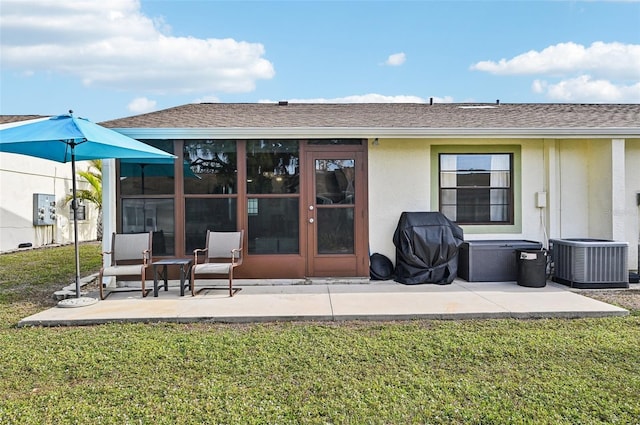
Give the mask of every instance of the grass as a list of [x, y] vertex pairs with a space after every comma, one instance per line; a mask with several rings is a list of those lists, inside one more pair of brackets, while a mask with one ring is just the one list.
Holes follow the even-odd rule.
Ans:
[[[58, 269], [43, 280], [21, 271], [22, 292], [9, 290], [16, 282], [6, 269], [11, 261], [30, 262], [37, 251], [0, 255], [0, 359], [0, 424], [202, 424], [420, 424], [424, 423], [531, 424], [627, 424], [640, 423], [640, 316], [598, 319], [376, 322], [322, 323], [281, 323], [246, 325], [200, 324], [114, 324], [86, 327], [50, 328], [15, 328], [16, 321], [53, 303], [33, 298], [58, 278], [56, 289], [73, 281], [73, 249], [64, 254], [65, 247], [52, 249], [39, 260], [59, 258], [46, 267]], [[98, 247], [83, 244], [83, 271], [99, 264]], [[39, 274], [44, 266], [34, 265], [31, 273]]]

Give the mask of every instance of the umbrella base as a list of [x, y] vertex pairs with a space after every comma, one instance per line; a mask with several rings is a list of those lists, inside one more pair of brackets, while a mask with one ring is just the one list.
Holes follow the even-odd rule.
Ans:
[[77, 298], [69, 298], [62, 300], [56, 305], [61, 308], [73, 308], [89, 306], [97, 303], [98, 301], [97, 299], [88, 297], [81, 297]]

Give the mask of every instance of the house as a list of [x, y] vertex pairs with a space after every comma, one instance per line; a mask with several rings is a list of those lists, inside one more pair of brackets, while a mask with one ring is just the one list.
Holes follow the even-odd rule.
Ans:
[[[71, 193], [72, 183], [71, 165], [34, 157], [9, 153], [0, 153], [0, 252], [12, 251], [21, 247], [39, 247], [54, 244], [73, 243], [73, 223], [70, 205], [65, 202], [65, 198]], [[98, 213], [92, 204], [81, 205], [80, 209], [84, 214], [79, 221], [79, 241], [96, 240]], [[33, 120], [41, 120], [49, 117], [35, 115], [0, 115], [0, 128], [4, 128]], [[80, 161], [77, 165], [77, 171], [86, 170], [89, 166], [88, 162]], [[88, 189], [88, 184], [81, 179], [77, 179], [78, 189]], [[37, 220], [38, 208], [46, 208], [41, 219]]]
[[545, 246], [550, 238], [599, 238], [628, 242], [629, 269], [638, 269], [640, 205], [640, 104], [339, 104], [298, 104], [280, 102], [273, 104], [235, 104], [213, 103], [190, 104], [101, 123], [105, 126], [178, 155], [174, 165], [108, 163], [103, 171], [111, 177], [105, 179], [105, 231], [154, 231], [154, 256], [189, 257], [194, 248], [203, 247], [206, 229], [225, 230], [245, 229], [245, 261], [239, 272], [244, 278], [367, 277], [370, 253], [379, 252], [394, 260], [393, 234], [402, 211], [440, 211], [463, 227], [466, 239], [521, 239], [542, 241]]

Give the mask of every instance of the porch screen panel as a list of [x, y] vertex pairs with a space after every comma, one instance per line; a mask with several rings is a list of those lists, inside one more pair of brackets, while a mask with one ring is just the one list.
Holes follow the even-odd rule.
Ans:
[[249, 140], [247, 144], [247, 194], [299, 194], [299, 141], [287, 140]]
[[183, 154], [186, 171], [184, 177], [184, 194], [237, 194], [237, 148], [236, 141], [230, 140], [194, 140], [184, 142]]
[[126, 198], [121, 201], [122, 214], [121, 221], [122, 233], [130, 233], [153, 232], [152, 246], [153, 256], [173, 255], [175, 251], [174, 246], [175, 236], [174, 203], [174, 199], [164, 199], [142, 198], [136, 199], [130, 198]]
[[[171, 195], [175, 193], [174, 178], [174, 161], [172, 160], [165, 163], [151, 162], [135, 162], [132, 160], [119, 160], [119, 172], [120, 194], [126, 196], [145, 195], [143, 196]], [[169, 153], [173, 153], [173, 140], [140, 140], [143, 142]]]
[[256, 255], [295, 254], [300, 252], [299, 234], [300, 170], [299, 142], [294, 140], [260, 139], [247, 141], [246, 153], [247, 229], [248, 253]]
[[299, 254], [299, 198], [249, 198], [247, 202], [248, 218], [248, 252], [254, 254]]
[[440, 211], [450, 219], [460, 224], [513, 224], [512, 158], [512, 154], [440, 154], [439, 160], [440, 174]]
[[183, 160], [186, 171], [183, 181], [185, 214], [184, 219], [184, 227], [185, 255], [192, 255], [194, 249], [204, 248], [207, 230], [216, 231], [238, 231], [237, 222], [238, 189], [237, 140], [208, 140], [188, 140], [183, 143]]
[[185, 201], [185, 248], [186, 254], [191, 255], [194, 249], [205, 247], [206, 237], [207, 230], [218, 231], [237, 231], [237, 199], [233, 198], [187, 198]]

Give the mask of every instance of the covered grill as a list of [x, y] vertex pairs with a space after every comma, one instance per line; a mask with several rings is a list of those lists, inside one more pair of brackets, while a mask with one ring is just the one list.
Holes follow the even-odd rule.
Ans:
[[393, 239], [396, 250], [396, 281], [405, 284], [420, 284], [424, 283], [449, 284], [457, 277], [458, 257], [459, 246], [463, 243], [463, 230], [439, 212], [402, 212]]

